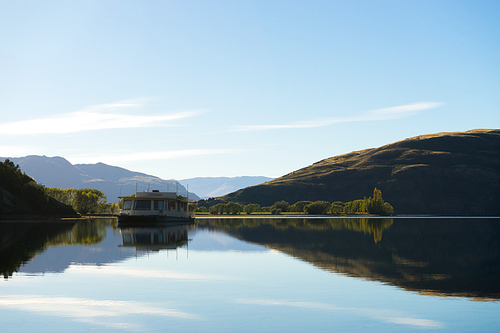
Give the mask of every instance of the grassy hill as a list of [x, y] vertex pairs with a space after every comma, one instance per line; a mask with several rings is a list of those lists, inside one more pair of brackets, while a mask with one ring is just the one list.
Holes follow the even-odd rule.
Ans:
[[223, 197], [223, 201], [234, 201], [242, 203], [257, 203], [261, 205], [271, 205], [280, 199], [292, 203], [302, 200], [349, 201], [370, 196], [376, 186], [382, 191], [384, 199], [392, 205], [396, 214], [483, 215], [500, 215], [500, 130], [477, 129], [465, 132], [439, 133], [414, 137], [377, 148], [362, 150], [329, 158], [271, 181], [234, 192]]

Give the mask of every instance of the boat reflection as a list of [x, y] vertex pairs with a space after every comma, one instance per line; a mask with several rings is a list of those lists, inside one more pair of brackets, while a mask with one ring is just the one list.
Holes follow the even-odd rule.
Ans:
[[161, 224], [154, 226], [133, 226], [119, 227], [123, 243], [121, 246], [126, 247], [134, 247], [139, 251], [156, 251], [174, 249], [187, 245], [189, 240], [188, 235], [189, 224], [167, 225], [162, 225]]

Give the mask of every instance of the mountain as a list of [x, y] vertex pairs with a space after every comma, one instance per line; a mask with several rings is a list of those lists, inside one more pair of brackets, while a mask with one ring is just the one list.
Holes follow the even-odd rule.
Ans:
[[186, 186], [189, 185], [189, 189], [194, 192], [199, 196], [203, 198], [215, 197], [222, 196], [243, 188], [263, 183], [272, 180], [273, 178], [258, 176], [242, 176], [240, 177], [199, 177], [180, 180], [179, 182]]
[[[47, 187], [70, 188], [92, 188], [100, 190], [106, 195], [108, 202], [117, 202], [120, 195], [126, 196], [136, 192], [136, 186], [138, 191], [143, 191], [157, 189], [163, 191], [177, 191], [183, 194], [187, 192], [185, 187], [173, 180], [166, 180], [153, 176], [102, 163], [92, 164], [73, 164], [61, 157], [51, 157], [31, 155], [31, 156], [16, 158], [8, 158], [13, 162], [19, 165], [22, 171], [33, 178], [39, 183]], [[196, 194], [189, 192], [190, 199], [199, 200], [199, 198]], [[6, 158], [0, 158], [1, 162]]]
[[396, 214], [469, 215], [473, 216], [492, 215], [500, 216], [500, 130], [477, 129], [465, 132], [439, 133], [414, 137], [376, 148], [357, 151], [323, 160], [263, 184], [236, 191], [221, 198], [225, 201], [234, 201], [242, 203], [257, 203], [268, 207], [280, 199], [293, 203], [302, 200], [349, 201], [370, 196], [375, 188], [381, 189], [384, 199], [393, 206]]

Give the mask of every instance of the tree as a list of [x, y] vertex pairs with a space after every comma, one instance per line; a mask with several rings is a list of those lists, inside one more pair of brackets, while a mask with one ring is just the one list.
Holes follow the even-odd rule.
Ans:
[[220, 203], [213, 206], [209, 207], [209, 213], [212, 215], [216, 215], [220, 214], [221, 215], [227, 212], [227, 209], [226, 204]]
[[215, 204], [214, 206], [209, 207], [209, 214], [213, 215], [217, 215], [218, 213], [218, 208]]
[[216, 206], [218, 210], [218, 214], [221, 214], [228, 213], [226, 204], [220, 203], [216, 205]]
[[304, 207], [312, 203], [312, 201], [298, 201], [290, 207], [290, 211], [293, 212], [304, 212]]
[[271, 208], [271, 214], [274, 215], [280, 215], [282, 212], [281, 208]]
[[330, 211], [331, 214], [337, 215], [343, 212], [344, 210], [344, 205], [343, 203], [339, 201], [336, 201], [332, 203]]
[[326, 215], [330, 211], [331, 205], [331, 204], [325, 201], [316, 201], [304, 207], [306, 213], [308, 214], [321, 215]]
[[243, 211], [247, 214], [252, 214], [250, 213], [256, 212], [260, 210], [260, 205], [256, 204], [248, 204], [243, 207]]
[[394, 213], [393, 207], [388, 203], [384, 201], [382, 197], [382, 193], [379, 189], [375, 188], [373, 194], [373, 198], [371, 197], [367, 199], [365, 198], [363, 203], [363, 207], [365, 211], [371, 214], [382, 215], [386, 215]]
[[103, 209], [106, 202], [106, 197], [102, 191], [95, 189], [87, 189], [78, 189], [74, 190], [74, 194], [73, 198], [72, 203], [73, 208], [78, 212], [82, 214], [94, 213], [98, 212]]
[[71, 205], [74, 192], [74, 190], [72, 189], [64, 189], [51, 187], [46, 189], [46, 193], [58, 201], [68, 205]]
[[243, 209], [243, 207], [238, 203], [233, 202], [229, 202], [227, 205], [227, 209], [228, 213], [232, 215], [236, 215], [240, 213]]
[[197, 204], [193, 203], [189, 203], [188, 206], [188, 210], [191, 212], [196, 212], [198, 211], [198, 207]]
[[364, 200], [362, 199], [357, 199], [359, 200], [355, 200], [345, 203], [344, 208], [344, 213], [349, 214], [354, 214], [358, 212], [363, 212], [363, 206]]
[[4, 162], [0, 162], [0, 187], [22, 200], [32, 208], [40, 212], [43, 212], [51, 209], [48, 198], [45, 191], [45, 187], [35, 182], [35, 180], [21, 171], [19, 165], [16, 165], [7, 158]]
[[275, 208], [277, 209], [281, 209], [282, 212], [289, 212], [290, 210], [290, 205], [287, 201], [281, 200], [283, 201], [278, 201], [274, 203], [271, 207], [271, 210]]

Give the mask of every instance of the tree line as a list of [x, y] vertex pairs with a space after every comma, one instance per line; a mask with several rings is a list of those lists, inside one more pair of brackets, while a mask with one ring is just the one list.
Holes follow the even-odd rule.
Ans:
[[363, 213], [378, 215], [389, 215], [394, 213], [394, 209], [389, 203], [384, 201], [382, 197], [382, 193], [379, 189], [375, 188], [372, 197], [346, 202], [336, 201], [332, 203], [325, 201], [299, 201], [291, 205], [291, 204], [284, 200], [275, 202], [272, 206], [266, 207], [262, 207], [257, 204], [251, 203], [244, 205], [234, 202], [222, 203], [218, 203], [207, 208], [206, 206], [198, 207], [195, 203], [189, 206], [191, 211], [208, 212], [213, 215], [220, 215], [224, 214], [237, 215], [243, 212], [247, 214], [266, 212], [276, 215], [287, 212], [304, 213], [312, 215], [337, 215]]
[[102, 191], [95, 189], [86, 188], [84, 189], [64, 189], [51, 187], [46, 189], [46, 193], [50, 196], [59, 201], [70, 206], [77, 212], [81, 214], [88, 214], [109, 212], [113, 213], [118, 209], [118, 205], [114, 203], [108, 205], [106, 197]]
[[20, 167], [8, 159], [3, 162], [0, 162], [0, 187], [11, 193], [13, 195], [21, 199], [37, 211], [44, 212], [50, 211], [53, 208], [45, 194], [44, 187], [36, 182], [35, 180], [20, 170]]

